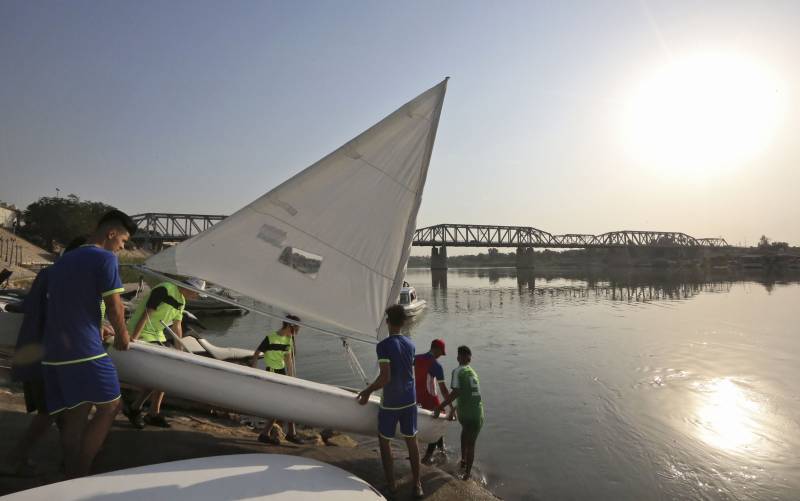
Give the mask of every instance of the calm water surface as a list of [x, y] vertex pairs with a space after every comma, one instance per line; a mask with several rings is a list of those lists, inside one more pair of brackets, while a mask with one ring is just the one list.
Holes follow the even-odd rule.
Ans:
[[[430, 306], [407, 330], [422, 353], [437, 336], [446, 339], [450, 355], [442, 359], [447, 375], [456, 366], [455, 347], [465, 343], [473, 349], [473, 366], [480, 376], [487, 420], [477, 446], [477, 467], [491, 489], [506, 499], [800, 499], [800, 340], [798, 329], [800, 286], [796, 278], [768, 279], [760, 274], [745, 276], [628, 275], [610, 278], [519, 276], [514, 269], [465, 269], [439, 273], [411, 269], [407, 277]], [[350, 371], [338, 341], [305, 330], [298, 340], [298, 370], [301, 377], [330, 383], [362, 386]], [[235, 319], [214, 319], [207, 337], [235, 346], [254, 347], [273, 324], [254, 314]], [[376, 368], [372, 346], [353, 346], [368, 374]], [[458, 426], [454, 426], [447, 438], [453, 459], [457, 457]]]

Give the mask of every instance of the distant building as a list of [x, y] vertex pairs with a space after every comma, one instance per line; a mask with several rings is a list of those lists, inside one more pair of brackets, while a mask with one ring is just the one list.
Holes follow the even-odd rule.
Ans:
[[19, 217], [20, 213], [14, 205], [4, 203], [0, 201], [0, 227], [6, 228], [12, 230], [16, 221]]

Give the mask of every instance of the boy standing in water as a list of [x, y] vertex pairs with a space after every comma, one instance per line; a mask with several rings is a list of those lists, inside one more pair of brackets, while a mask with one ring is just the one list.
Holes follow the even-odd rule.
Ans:
[[[415, 371], [416, 393], [419, 406], [424, 409], [433, 411], [441, 403], [437, 394], [437, 387], [445, 399], [450, 395], [445, 382], [443, 366], [436, 360], [445, 355], [445, 342], [441, 339], [433, 339], [428, 353], [417, 355], [415, 359]], [[421, 461], [424, 465], [432, 462], [432, 458], [437, 446], [440, 451], [444, 451], [444, 437], [440, 437], [438, 441], [428, 444], [427, 450]]]
[[[468, 480], [471, 475], [471, 471], [474, 459], [476, 441], [484, 422], [484, 412], [481, 398], [478, 374], [470, 367], [471, 357], [471, 349], [466, 346], [459, 346], [458, 351], [458, 357], [459, 367], [453, 370], [451, 386], [452, 390], [449, 396], [436, 409], [437, 414], [453, 401], [457, 401], [456, 408], [459, 422], [462, 426], [461, 441], [461, 465], [465, 470], [462, 480]], [[454, 417], [451, 410], [450, 418]]]
[[393, 460], [389, 440], [394, 437], [398, 423], [408, 449], [414, 485], [414, 496], [419, 499], [424, 495], [420, 480], [420, 460], [416, 436], [417, 430], [417, 414], [414, 369], [415, 347], [412, 341], [400, 332], [406, 318], [405, 311], [401, 305], [393, 305], [386, 310], [389, 336], [378, 344], [376, 348], [380, 369], [380, 373], [375, 381], [357, 396], [359, 404], [366, 405], [372, 392], [383, 388], [382, 398], [378, 415], [378, 427], [381, 458], [390, 492], [395, 492], [396, 488], [393, 467]]

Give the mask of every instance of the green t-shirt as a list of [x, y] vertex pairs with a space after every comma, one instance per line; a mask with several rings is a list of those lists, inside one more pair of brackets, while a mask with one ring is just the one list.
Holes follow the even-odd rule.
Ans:
[[456, 402], [459, 421], [473, 421], [482, 419], [484, 417], [483, 406], [480, 392], [479, 379], [477, 373], [469, 366], [460, 366], [453, 370], [452, 375], [451, 388], [460, 390]]
[[286, 368], [285, 358], [285, 354], [293, 352], [293, 342], [291, 336], [281, 336], [277, 332], [273, 332], [267, 335], [264, 341], [259, 348], [259, 351], [263, 351], [265, 364], [268, 369], [278, 370]]
[[[186, 301], [177, 286], [169, 281], [157, 285], [150, 292], [137, 306], [127, 325], [128, 331], [132, 335], [139, 320], [144, 314], [148, 315], [138, 339], [147, 342], [166, 342], [162, 321], [170, 327], [175, 321], [182, 319]], [[147, 314], [148, 309], [156, 310]]]

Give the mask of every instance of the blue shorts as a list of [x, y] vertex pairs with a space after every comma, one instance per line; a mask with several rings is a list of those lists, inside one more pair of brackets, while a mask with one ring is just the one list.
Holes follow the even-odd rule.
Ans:
[[380, 435], [384, 438], [394, 438], [396, 429], [399, 422], [401, 434], [405, 437], [414, 437], [417, 433], [417, 405], [412, 405], [406, 408], [394, 410], [379, 408], [378, 419], [378, 430]]
[[119, 381], [116, 369], [110, 357], [106, 356], [97, 359], [72, 364], [58, 365], [42, 364], [45, 383], [45, 394], [47, 409], [50, 414], [55, 414], [65, 410], [74, 408], [84, 403], [103, 404], [119, 399], [121, 395]]

